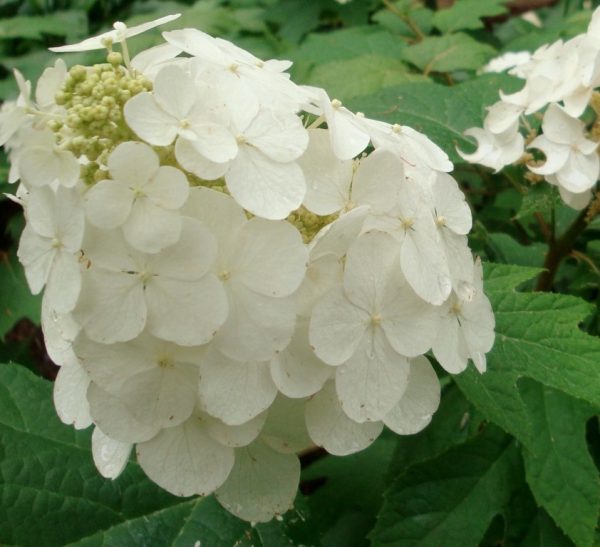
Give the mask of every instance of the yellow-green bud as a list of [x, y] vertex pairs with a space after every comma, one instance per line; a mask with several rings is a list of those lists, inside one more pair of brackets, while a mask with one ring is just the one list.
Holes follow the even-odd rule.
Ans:
[[121, 53], [113, 51], [108, 54], [107, 59], [108, 63], [115, 67], [123, 64], [123, 59]]

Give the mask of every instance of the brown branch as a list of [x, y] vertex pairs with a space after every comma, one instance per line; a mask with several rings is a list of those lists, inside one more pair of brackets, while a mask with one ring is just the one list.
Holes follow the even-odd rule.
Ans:
[[544, 263], [545, 270], [541, 273], [536, 286], [536, 291], [551, 291], [556, 273], [563, 259], [571, 253], [574, 245], [579, 235], [583, 232], [587, 225], [588, 212], [586, 208], [579, 215], [563, 235], [557, 239], [550, 241], [550, 246], [546, 255]]

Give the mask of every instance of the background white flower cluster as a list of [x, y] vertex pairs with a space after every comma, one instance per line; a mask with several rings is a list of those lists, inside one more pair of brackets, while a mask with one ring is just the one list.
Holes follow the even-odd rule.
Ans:
[[[441, 385], [426, 355], [429, 350], [450, 374], [464, 371], [470, 358], [482, 373], [494, 338], [494, 317], [482, 287], [481, 264], [473, 259], [467, 241], [472, 215], [455, 180], [448, 173], [453, 167], [445, 153], [420, 132], [353, 114], [321, 89], [298, 86], [288, 79], [288, 61], [262, 61], [231, 43], [190, 28], [163, 33], [166, 42], [129, 60], [126, 39], [171, 17], [129, 29], [117, 23], [114, 31], [59, 50], [65, 51], [109, 47], [108, 64], [67, 69], [61, 60], [42, 75], [32, 100], [30, 86], [16, 73], [22, 95], [0, 113], [0, 142], [10, 151], [13, 181], [21, 180], [17, 195], [28, 221], [18, 249], [32, 292], [44, 291], [42, 320], [47, 350], [61, 367], [55, 386], [55, 405], [62, 420], [82, 429], [94, 423], [93, 454], [102, 475], [117, 478], [135, 445], [137, 461], [152, 480], [178, 496], [215, 494], [222, 505], [243, 519], [264, 522], [292, 505], [300, 477], [299, 453], [317, 445], [338, 456], [363, 450], [387, 427], [400, 434], [416, 433], [428, 424], [439, 403]], [[122, 54], [112, 51], [112, 43], [121, 43]]]
[[[498, 171], [507, 165], [526, 160], [530, 171], [557, 187], [563, 200], [572, 208], [584, 209], [590, 201], [600, 174], [600, 160], [598, 154], [598, 129], [593, 128], [588, 132], [586, 123], [582, 119], [589, 104], [598, 115], [600, 107], [595, 89], [600, 86], [600, 8], [593, 15], [587, 31], [565, 42], [561, 40], [539, 48], [526, 60], [521, 57], [512, 61], [519, 64], [508, 72], [526, 81], [523, 88], [514, 94], [500, 94], [501, 100], [488, 108], [483, 128], [470, 128], [464, 134], [476, 138], [478, 149], [473, 153], [458, 152], [467, 161], [484, 165]], [[541, 128], [537, 129], [533, 119], [530, 124], [526, 117], [537, 113], [544, 109]], [[531, 155], [524, 156], [526, 149], [543, 153], [543, 159], [534, 162]]]

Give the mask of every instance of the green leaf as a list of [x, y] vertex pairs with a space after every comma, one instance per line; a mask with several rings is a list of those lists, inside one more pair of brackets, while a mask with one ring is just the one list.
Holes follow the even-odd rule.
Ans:
[[[279, 527], [279, 538], [286, 538], [285, 546], [295, 542], [289, 531], [311, 526], [305, 511], [290, 511], [281, 524], [278, 520], [264, 528], [253, 530], [250, 524], [239, 520], [220, 507], [214, 498], [178, 498], [167, 493], [147, 479], [138, 465], [132, 462], [116, 481], [104, 480], [94, 468], [90, 447], [90, 430], [78, 431], [59, 422], [52, 404], [52, 384], [34, 375], [23, 366], [0, 364], [0, 543], [26, 547], [42, 545], [46, 547], [69, 545], [102, 547], [121, 546], [170, 545], [176, 547], [192, 547], [198, 540], [203, 547], [241, 544], [262, 546], [259, 533], [270, 538], [274, 537], [273, 527]], [[278, 543], [263, 543], [269, 547]]]
[[507, 9], [505, 5], [507, 0], [457, 0], [450, 8], [438, 10], [433, 17], [433, 25], [443, 33], [448, 33], [460, 29], [479, 29], [484, 27], [481, 18], [485, 17], [494, 16], [506, 13]]
[[513, 435], [524, 444], [531, 444], [533, 435], [533, 429], [525, 403], [520, 394], [517, 386], [519, 375], [513, 371], [507, 370], [497, 370], [490, 365], [487, 371], [482, 375], [470, 368], [454, 379], [468, 400], [491, 421]]
[[528, 245], [523, 245], [504, 232], [497, 233], [489, 233], [487, 237], [487, 243], [493, 254], [494, 261], [498, 262], [530, 267], [542, 267], [548, 246], [544, 243], [538, 242], [533, 242]]
[[540, 509], [535, 519], [531, 521], [529, 530], [523, 541], [520, 543], [520, 547], [573, 547], [573, 543], [565, 536], [543, 509]]
[[540, 268], [505, 265], [500, 266], [496, 264], [488, 263], [483, 263], [485, 283], [484, 288], [486, 293], [492, 293], [513, 291], [527, 281], [540, 274], [542, 270]]
[[315, 0], [308, 3], [303, 0], [281, 0], [272, 6], [266, 14], [267, 20], [280, 24], [279, 32], [280, 36], [293, 43], [297, 43], [304, 35], [318, 26], [321, 11], [324, 6], [324, 0]]
[[526, 187], [527, 192], [523, 197], [520, 208], [514, 218], [519, 219], [532, 215], [537, 212], [542, 214], [543, 216], [548, 217], [553, 209], [561, 203], [561, 199], [556, 187], [544, 183]]
[[315, 66], [336, 61], [348, 60], [365, 55], [372, 55], [394, 59], [398, 59], [402, 50], [406, 47], [400, 39], [383, 29], [373, 26], [355, 27], [328, 33], [309, 34], [300, 46], [285, 53], [294, 63], [291, 70], [293, 79], [299, 83], [307, 83], [311, 72]]
[[[517, 293], [506, 281], [514, 278], [515, 267], [488, 263], [485, 274], [497, 279], [494, 287], [486, 286], [496, 316], [496, 342], [489, 356], [489, 369], [530, 378], [600, 407], [600, 339], [589, 335], [579, 329], [578, 325], [590, 312], [592, 307], [582, 299], [570, 296], [546, 293]], [[533, 273], [533, 269], [529, 268], [523, 271]]]
[[41, 299], [40, 295], [36, 296], [32, 295], [25, 279], [23, 268], [18, 261], [14, 253], [7, 254], [0, 251], [0, 285], [2, 293], [2, 297], [0, 307], [0, 340], [6, 334], [19, 319], [26, 317], [30, 319], [35, 323], [39, 323]]
[[538, 503], [543, 506], [576, 545], [583, 547], [593, 545], [595, 526], [600, 512], [600, 482], [597, 470], [587, 448], [586, 441], [586, 421], [595, 411], [589, 405], [532, 381], [521, 382], [521, 392], [527, 405], [533, 428], [537, 432], [528, 448], [523, 452], [527, 481]]
[[[371, 19], [395, 34], [404, 36], [408, 38], [415, 39], [415, 33], [411, 28], [407, 22], [388, 9], [377, 11]], [[410, 9], [406, 10], [406, 15], [410, 17], [414, 25], [425, 35], [430, 33], [432, 27], [433, 13], [430, 9], [411, 6]], [[397, 6], [401, 9], [403, 6]]]
[[455, 146], [465, 150], [471, 148], [473, 144], [462, 134], [467, 128], [481, 126], [486, 112], [485, 106], [497, 101], [499, 88], [509, 93], [522, 85], [519, 80], [503, 74], [485, 75], [455, 86], [449, 87], [434, 83], [410, 83], [384, 89], [376, 93], [360, 97], [356, 97], [349, 101], [348, 107], [355, 111], [361, 111], [373, 118], [409, 126], [424, 133], [446, 152], [454, 163], [464, 163], [463, 159], [456, 153]]
[[590, 307], [585, 301], [574, 297], [545, 293], [516, 293], [513, 288], [535, 274], [537, 269], [495, 264], [487, 264], [485, 289], [492, 303], [496, 319], [496, 339], [494, 347], [488, 355], [488, 371], [481, 375], [470, 368], [454, 379], [468, 399], [490, 420], [504, 428], [529, 447], [533, 441], [533, 426], [529, 411], [517, 387], [518, 380], [523, 377], [530, 378], [600, 407], [600, 339], [590, 336], [579, 330], [578, 325], [590, 312]]
[[[578, 398], [600, 408], [600, 339], [586, 334], [577, 326], [589, 313], [590, 307], [585, 301], [571, 296], [543, 293], [516, 293], [513, 288], [536, 273], [536, 269], [488, 264], [486, 268], [486, 291], [490, 297], [496, 315], [496, 342], [488, 357], [488, 371], [481, 375], [471, 369], [456, 377], [455, 381], [466, 396], [486, 417], [516, 437], [524, 444], [527, 478], [538, 503], [542, 505], [577, 545], [591, 545], [594, 526], [600, 506], [600, 486], [595, 468], [585, 445], [585, 420], [593, 411]], [[522, 378], [535, 380], [545, 387], [533, 383]]]
[[502, 512], [521, 480], [521, 466], [514, 440], [493, 426], [489, 426], [482, 434], [459, 446], [452, 448], [437, 458], [415, 465], [395, 479], [386, 492], [376, 526], [370, 536], [375, 547], [389, 545], [400, 547], [417, 545], [422, 546], [462, 547], [466, 545], [476, 545], [483, 537], [494, 516]]
[[482, 421], [481, 416], [455, 385], [452, 383], [444, 388], [439, 408], [434, 414], [431, 423], [423, 430], [416, 435], [398, 436], [396, 448], [390, 466], [388, 475], [392, 477], [397, 476], [413, 465], [440, 455], [453, 446], [461, 444], [477, 433]]
[[498, 52], [493, 47], [478, 41], [464, 33], [457, 33], [440, 36], [428, 36], [418, 43], [410, 46], [403, 51], [402, 58], [418, 67], [426, 75], [432, 72], [450, 72], [458, 70], [476, 70], [482, 66]]
[[316, 527], [324, 532], [323, 543], [329, 547], [363, 546], [362, 540], [374, 525], [376, 515], [381, 505], [382, 494], [387, 485], [386, 476], [390, 460], [396, 444], [397, 437], [386, 430], [369, 448], [353, 455], [342, 457], [328, 456], [313, 463], [303, 471], [302, 480], [304, 487], [314, 491], [307, 499]]
[[76, 11], [65, 11], [63, 12], [56, 12], [43, 16], [21, 16], [4, 19], [0, 19], [0, 40], [19, 39], [27, 39], [40, 40], [45, 35], [62, 36], [76, 38], [87, 32], [87, 19], [84, 12]]
[[308, 84], [325, 88], [330, 96], [345, 101], [356, 96], [372, 93], [384, 88], [412, 81], [422, 81], [428, 79], [421, 75], [411, 72], [407, 65], [401, 61], [377, 55], [362, 55], [351, 59], [333, 61], [316, 66], [310, 73]]

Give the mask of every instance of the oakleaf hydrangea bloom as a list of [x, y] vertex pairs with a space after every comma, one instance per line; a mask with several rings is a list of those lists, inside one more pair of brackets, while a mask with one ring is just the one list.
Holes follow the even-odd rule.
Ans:
[[[267, 521], [292, 507], [300, 476], [299, 454], [320, 447], [332, 454], [347, 455], [367, 448], [386, 427], [404, 436], [426, 428], [440, 402], [440, 382], [427, 355], [430, 351], [449, 373], [459, 373], [472, 361], [481, 373], [494, 338], [494, 318], [482, 286], [481, 268], [466, 243], [473, 219], [444, 150], [412, 128], [370, 119], [348, 109], [321, 89], [296, 85], [286, 72], [291, 62], [260, 59], [229, 42], [189, 28], [164, 33], [165, 43], [128, 58], [127, 39], [177, 17], [170, 16], [134, 27], [115, 22], [114, 30], [54, 51], [65, 52], [107, 48], [107, 63], [68, 68], [61, 60], [43, 73], [35, 89], [16, 72], [20, 97], [0, 110], [0, 139], [12, 161], [10, 181], [20, 183], [14, 199], [24, 207], [26, 222], [18, 253], [32, 292], [43, 290], [42, 323], [48, 353], [60, 366], [53, 397], [60, 420], [79, 428], [93, 426], [92, 455], [100, 474], [112, 480], [120, 475], [132, 453], [149, 478], [176, 496], [214, 495], [227, 510], [249, 521]], [[561, 157], [538, 168], [556, 184], [584, 192], [595, 167], [595, 147], [579, 125], [564, 120], [568, 110], [558, 108], [547, 112], [543, 136], [529, 145]], [[494, 165], [502, 163], [505, 131], [516, 131], [516, 120], [527, 105], [506, 107], [515, 120], [506, 126], [498, 115], [489, 128], [496, 137], [486, 154]]]
[[[507, 165], [524, 161], [531, 172], [557, 187], [565, 203], [576, 209], [584, 209], [590, 201], [600, 175], [600, 163], [598, 155], [598, 120], [589, 126], [580, 119], [590, 105], [598, 117], [599, 110], [597, 89], [600, 85], [600, 45], [597, 38], [600, 27], [600, 9], [596, 9], [586, 32], [566, 41], [561, 40], [541, 47], [508, 72], [524, 80], [523, 89], [511, 94], [500, 93], [500, 101], [489, 107], [482, 128], [469, 128], [464, 134], [477, 140], [477, 149], [472, 153], [458, 152], [467, 161], [484, 165], [498, 171]], [[527, 116], [537, 115], [543, 110], [543, 121], [539, 129], [527, 120]], [[532, 152], [526, 154], [526, 148]]]

